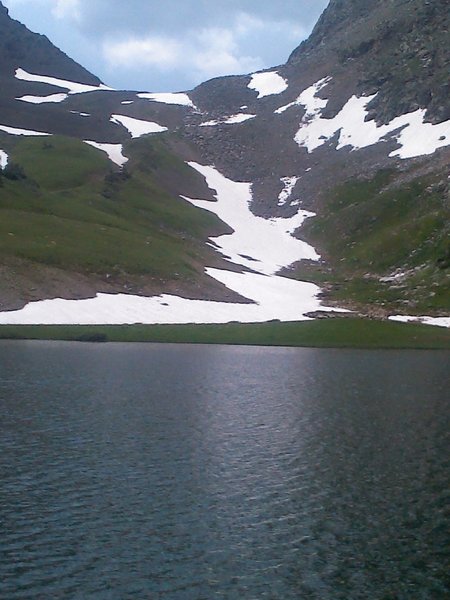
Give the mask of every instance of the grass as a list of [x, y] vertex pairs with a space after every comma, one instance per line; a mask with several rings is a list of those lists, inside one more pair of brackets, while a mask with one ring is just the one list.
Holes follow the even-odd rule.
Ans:
[[0, 256], [10, 256], [82, 273], [147, 275], [164, 280], [193, 280], [200, 274], [201, 266], [217, 256], [204, 242], [211, 233], [224, 230], [221, 222], [210, 213], [196, 209], [173, 193], [168, 193], [158, 179], [160, 172], [167, 178], [181, 176], [189, 180], [201, 177], [167, 150], [163, 141], [146, 138], [129, 142], [126, 152], [131, 158], [127, 170], [121, 171], [110, 162], [105, 154], [75, 139], [55, 136], [49, 140], [30, 138], [19, 140], [11, 152], [11, 161], [23, 168], [26, 178], [13, 181], [2, 176], [0, 190]]
[[245, 345], [347, 348], [426, 349], [450, 349], [450, 331], [444, 328], [415, 324], [405, 324], [393, 322], [354, 318], [331, 318], [320, 320], [288, 323], [272, 322], [257, 324], [242, 324], [232, 323], [221, 325], [141, 325], [119, 326], [46, 326], [42, 325], [0, 326], [0, 339], [24, 339], [57, 340], [94, 342], [146, 342], [220, 344]]
[[[331, 270], [324, 270], [321, 265], [300, 264], [293, 274], [299, 279], [305, 277], [317, 283], [331, 285], [331, 297], [338, 301], [349, 300], [357, 305], [385, 305], [398, 310], [407, 307], [423, 314], [430, 311], [448, 311], [450, 304], [450, 290], [445, 262], [450, 250], [450, 215], [445, 185], [439, 182], [439, 176], [416, 178], [412, 172], [409, 182], [393, 186], [394, 171], [382, 170], [372, 180], [353, 180], [339, 186], [330, 195], [319, 216], [305, 223], [302, 233], [322, 254], [331, 266]], [[381, 282], [380, 278], [391, 275], [395, 270], [408, 271], [408, 276], [399, 283]]]

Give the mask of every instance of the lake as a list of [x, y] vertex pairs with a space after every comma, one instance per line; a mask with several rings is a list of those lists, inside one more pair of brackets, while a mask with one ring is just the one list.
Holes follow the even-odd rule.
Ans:
[[443, 351], [370, 351], [214, 346], [0, 341], [0, 529], [0, 596], [3, 600], [33, 598], [211, 600], [217, 598], [236, 600], [354, 600], [394, 600], [443, 599], [448, 591], [448, 522], [445, 515], [448, 485], [450, 353]]

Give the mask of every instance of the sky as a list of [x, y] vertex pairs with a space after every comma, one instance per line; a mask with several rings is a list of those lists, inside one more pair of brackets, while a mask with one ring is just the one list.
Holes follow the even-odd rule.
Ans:
[[178, 91], [191, 89], [200, 83], [216, 76], [247, 73], [284, 63], [290, 54], [309, 33], [329, 0], [158, 0], [1, 0], [13, 17], [35, 32], [45, 34], [59, 48], [99, 77], [103, 82], [116, 88], [146, 91]]

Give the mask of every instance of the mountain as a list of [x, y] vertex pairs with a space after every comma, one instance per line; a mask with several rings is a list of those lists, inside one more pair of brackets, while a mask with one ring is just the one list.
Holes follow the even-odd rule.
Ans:
[[[1, 309], [19, 309], [32, 300], [90, 298], [97, 293], [126, 295], [126, 299], [166, 294], [156, 309], [186, 320], [216, 319], [219, 310], [221, 320], [244, 320], [294, 319], [318, 309], [346, 308], [368, 315], [444, 315], [450, 307], [449, 274], [450, 185], [449, 16], [445, 1], [399, 0], [331, 0], [308, 40], [295, 49], [286, 64], [259, 73], [213, 79], [186, 93], [166, 94], [111, 90], [47, 41], [11, 19], [0, 3], [0, 85], [0, 159], [4, 168], [0, 180], [1, 240], [0, 245]], [[312, 300], [318, 292], [320, 285], [322, 304]], [[254, 312], [250, 301], [257, 302], [261, 310]], [[140, 312], [126, 318], [141, 320]], [[192, 300], [216, 301], [199, 305]]]

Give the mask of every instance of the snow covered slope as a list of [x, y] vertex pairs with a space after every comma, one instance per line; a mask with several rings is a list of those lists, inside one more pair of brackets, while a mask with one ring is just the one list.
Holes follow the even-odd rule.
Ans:
[[[447, 92], [449, 58], [444, 42], [449, 23], [444, 0], [429, 3], [395, 0], [332, 0], [309, 39], [295, 50], [286, 64], [261, 72], [211, 80], [186, 93], [112, 90], [52, 46], [10, 19], [0, 3], [2, 109], [0, 124], [0, 197], [5, 235], [0, 262], [6, 284], [0, 292], [0, 302], [7, 308], [23, 307], [30, 299], [42, 300], [16, 312], [1, 314], [3, 322], [122, 322], [222, 322], [229, 320], [302, 319], [323, 305], [351, 308], [364, 314], [443, 317], [448, 314], [449, 223], [450, 101]], [[139, 227], [139, 210], [152, 220], [152, 235], [143, 238], [144, 248], [122, 234]], [[100, 249], [101, 260], [74, 260], [80, 249], [79, 240]], [[55, 217], [67, 229], [65, 250], [50, 232]], [[6, 40], [14, 38], [24, 45], [23, 52], [11, 52]], [[68, 148], [65, 165], [54, 147]], [[35, 269], [42, 273], [37, 286], [30, 280]], [[22, 287], [14, 284], [18, 270], [24, 273]], [[19, 227], [20, 219], [33, 224], [27, 241], [27, 226]], [[43, 227], [47, 238], [30, 238]], [[35, 294], [25, 292], [27, 277]], [[119, 253], [115, 239], [125, 244]], [[190, 268], [180, 273], [187, 260]], [[118, 256], [111, 265], [106, 258]]]

